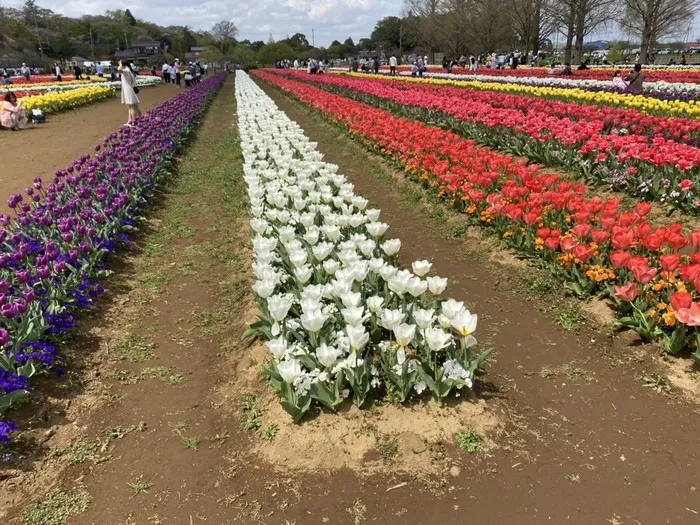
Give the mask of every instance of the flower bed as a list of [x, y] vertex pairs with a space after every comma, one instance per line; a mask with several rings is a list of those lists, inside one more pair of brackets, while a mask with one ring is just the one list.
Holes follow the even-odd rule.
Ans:
[[396, 118], [389, 112], [265, 71], [255, 71], [255, 75], [286, 91], [348, 129], [350, 134], [369, 148], [397, 163], [408, 176], [433, 189], [460, 211], [468, 214], [473, 223], [498, 236], [525, 256], [537, 259], [565, 281], [570, 291], [581, 298], [597, 293], [616, 301], [620, 314], [619, 325], [631, 327], [647, 340], [662, 339], [667, 352], [677, 353], [686, 348], [693, 349], [696, 359], [700, 359], [698, 348], [700, 330], [700, 231], [684, 232], [681, 223], [657, 228], [646, 219], [651, 209], [649, 203], [640, 203], [630, 211], [621, 210], [619, 199], [588, 196], [585, 186], [562, 180], [558, 175], [540, 172], [537, 166], [480, 147], [456, 134], [414, 121]]
[[[668, 69], [648, 68], [644, 66], [645, 80], [651, 82], [661, 81], [675, 83], [700, 84], [700, 69]], [[480, 68], [475, 72], [465, 68], [453, 68], [454, 74], [463, 73], [473, 75], [482, 75], [504, 77], [534, 77], [545, 78], [551, 76], [547, 68], [520, 67], [514, 70], [510, 69], [495, 70], [488, 68]], [[611, 80], [610, 69], [595, 69], [582, 70], [574, 70], [569, 78], [573, 79]], [[428, 73], [439, 73], [444, 72], [440, 66], [428, 66]], [[617, 67], [626, 75], [632, 69], [631, 65]], [[397, 71], [402, 72], [411, 72], [411, 66], [398, 66]], [[389, 67], [383, 66], [380, 71], [388, 71]]]
[[[57, 84], [56, 77], [48, 75], [32, 75], [29, 82], [23, 76], [16, 76], [12, 77], [12, 81], [13, 85], [22, 85], [26, 86], [33, 85]], [[104, 80], [106, 79], [95, 76], [90, 78], [90, 80], [85, 79], [83, 80], [65, 80], [59, 83], [64, 84], [97, 83], [106, 81]], [[73, 76], [72, 75], [63, 75], [69, 78]]]
[[476, 318], [461, 302], [439, 299], [447, 284], [446, 278], [426, 277], [432, 267], [428, 261], [415, 261], [411, 271], [398, 267], [399, 239], [383, 240], [389, 225], [379, 222], [380, 210], [366, 208], [368, 200], [356, 195], [345, 177], [337, 173], [337, 166], [326, 163], [300, 129], [240, 70], [236, 77], [237, 106], [246, 180], [251, 206], [251, 227], [256, 232], [253, 240], [255, 288], [261, 313], [260, 319], [247, 333], [263, 337], [272, 355], [271, 382], [283, 399], [283, 407], [298, 423], [314, 402], [334, 411], [348, 396], [360, 407], [372, 391], [381, 389], [401, 403], [427, 389], [440, 403], [453, 394], [472, 387], [472, 376], [489, 353], [474, 354]]
[[23, 106], [28, 113], [33, 109], [40, 109], [46, 114], [56, 113], [72, 109], [110, 98], [115, 94], [114, 88], [107, 86], [96, 86], [94, 87], [82, 87], [68, 91], [53, 93], [48, 93], [31, 96], [23, 97]]
[[[217, 75], [152, 109], [132, 127], [125, 127], [107, 137], [94, 156], [85, 155], [64, 170], [58, 171], [50, 184], [45, 185], [40, 178], [35, 178], [33, 186], [26, 189], [25, 195], [11, 195], [7, 204], [16, 211], [14, 217], [0, 214], [0, 346], [0, 415], [14, 404], [29, 397], [29, 378], [59, 364], [55, 344], [60, 335], [74, 326], [77, 313], [92, 306], [93, 299], [103, 291], [97, 280], [109, 274], [104, 265], [105, 258], [121, 243], [128, 243], [128, 232], [134, 228], [152, 197], [154, 190], [167, 176], [175, 154], [197, 124], [199, 116], [226, 76]], [[16, 428], [9, 421], [0, 421], [0, 444], [10, 442], [9, 433]]]
[[[15, 92], [18, 97], [21, 97], [23, 93], [39, 94], [49, 92], [56, 92], [69, 91], [84, 87], [111, 87], [115, 89], [121, 89], [121, 81], [103, 81], [98, 84], [93, 82], [79, 81], [39, 84], [35, 84], [15, 85], [0, 87], [0, 95], [5, 94], [11, 91]], [[136, 76], [136, 82], [138, 87], [147, 87], [159, 84], [163, 81], [158, 77], [146, 76]]]
[[700, 91], [700, 84], [673, 84], [661, 82], [645, 84], [645, 90], [641, 93], [621, 92], [612, 86], [612, 81], [584, 80], [568, 81], [561, 77], [544, 78], [534, 77], [501, 77], [481, 75], [463, 75], [428, 73], [421, 77], [415, 77], [408, 73], [403, 73], [391, 78], [386, 72], [379, 75], [360, 73], [351, 73], [335, 70], [334, 73], [369, 78], [389, 78], [411, 82], [460, 87], [490, 91], [499, 91], [509, 93], [517, 93], [568, 101], [591, 104], [601, 104], [636, 109], [645, 113], [688, 116], [694, 118], [700, 115], [700, 107], [696, 104]]
[[[682, 142], [697, 140], [699, 121], [687, 119], [670, 119], [640, 114], [632, 110], [539, 100], [524, 96], [498, 94], [458, 88], [420, 85], [389, 80], [330, 75], [305, 75], [297, 72], [297, 77], [390, 109], [400, 114], [422, 119], [454, 130], [485, 145], [534, 160], [550, 166], [562, 166], [568, 169], [577, 168], [584, 177], [598, 184], [605, 184], [647, 200], [662, 202], [671, 209], [680, 209], [696, 214], [700, 211], [700, 188], [697, 182], [697, 170], [700, 165], [700, 147]], [[296, 75], [291, 72], [275, 74]]]

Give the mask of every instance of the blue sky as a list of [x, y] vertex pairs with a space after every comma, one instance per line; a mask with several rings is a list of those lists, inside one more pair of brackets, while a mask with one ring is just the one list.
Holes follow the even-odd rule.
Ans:
[[[69, 16], [79, 16], [83, 14], [100, 14], [109, 9], [130, 9], [134, 16], [163, 25], [187, 25], [196, 29], [208, 30], [218, 21], [226, 19], [234, 22], [240, 31], [239, 38], [267, 41], [271, 32], [276, 41], [298, 32], [303, 32], [311, 43], [313, 28], [316, 46], [327, 46], [335, 39], [342, 41], [350, 35], [356, 42], [360, 38], [369, 36], [377, 20], [387, 16], [396, 16], [402, 11], [403, 0], [207, 0], [200, 1], [181, 0], [38, 0], [39, 5]], [[590, 40], [620, 38], [624, 36], [614, 24], [591, 35]], [[700, 36], [700, 20], [696, 20], [690, 31], [682, 30], [678, 38], [692, 40]], [[24, 0], [0, 0], [0, 4], [13, 7], [20, 7]], [[556, 41], [556, 34], [551, 38]], [[564, 39], [559, 35], [560, 42]]]

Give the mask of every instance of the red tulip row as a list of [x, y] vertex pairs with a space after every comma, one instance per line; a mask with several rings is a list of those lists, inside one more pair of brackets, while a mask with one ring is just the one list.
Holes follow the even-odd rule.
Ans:
[[641, 202], [632, 210], [621, 210], [619, 199], [590, 196], [585, 186], [561, 179], [559, 175], [541, 172], [538, 167], [506, 155], [482, 148], [456, 134], [415, 121], [397, 118], [388, 112], [266, 71], [255, 71], [256, 76], [284, 90], [348, 129], [349, 133], [373, 150], [398, 162], [409, 176], [436, 190], [459, 210], [469, 215], [473, 222], [498, 235], [520, 252], [542, 258], [556, 274], [565, 279], [570, 290], [577, 295], [604, 294], [617, 302], [621, 313], [620, 325], [632, 327], [647, 339], [663, 338], [668, 351], [675, 352], [687, 346], [697, 348], [700, 328], [700, 231], [685, 233], [681, 224], [657, 228], [646, 219], [652, 205]]
[[[697, 213], [700, 206], [700, 185], [695, 181], [700, 164], [700, 147], [682, 142], [693, 141], [700, 130], [700, 122], [684, 118], [672, 119], [646, 115], [634, 110], [550, 101], [522, 95], [512, 95], [460, 88], [331, 75], [298, 75], [306, 81], [317, 83], [335, 90], [346, 90], [354, 94], [376, 98], [377, 102], [394, 104], [393, 110], [407, 114], [414, 108], [437, 113], [424, 116], [432, 121], [440, 120], [440, 115], [448, 116], [460, 123], [478, 126], [460, 128], [460, 133], [485, 142], [490, 146], [512, 151], [516, 143], [522, 144], [517, 153], [551, 165], [578, 166], [582, 173], [596, 182], [603, 182], [643, 199], [663, 202], [671, 207]], [[279, 74], [296, 75], [290, 72]]]

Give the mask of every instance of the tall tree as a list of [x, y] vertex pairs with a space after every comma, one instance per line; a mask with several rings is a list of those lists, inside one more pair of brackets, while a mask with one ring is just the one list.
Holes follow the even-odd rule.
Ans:
[[129, 25], [134, 26], [138, 23], [137, 22], [135, 18], [132, 14], [129, 9], [126, 9], [124, 13], [124, 21]]
[[505, 9], [509, 14], [514, 32], [515, 32], [524, 48], [526, 55], [530, 53], [537, 54], [541, 40], [547, 37], [552, 31], [553, 27], [551, 22], [550, 11], [548, 8], [547, 0], [507, 0]]
[[439, 49], [439, 45], [442, 37], [443, 31], [440, 21], [443, 10], [443, 0], [405, 0], [405, 10], [417, 18], [417, 29], [420, 42], [429, 53], [431, 62], [434, 62], [434, 53]]
[[646, 63], [649, 57], [649, 50], [662, 38], [681, 33], [686, 29], [700, 6], [699, 0], [622, 0], [625, 12], [621, 23], [622, 27], [641, 37], [640, 63]]
[[216, 43], [216, 45], [223, 55], [226, 55], [232, 48], [235, 42], [235, 38], [238, 32], [238, 30], [233, 22], [226, 20], [218, 22], [214, 25], [211, 31], [213, 37]]

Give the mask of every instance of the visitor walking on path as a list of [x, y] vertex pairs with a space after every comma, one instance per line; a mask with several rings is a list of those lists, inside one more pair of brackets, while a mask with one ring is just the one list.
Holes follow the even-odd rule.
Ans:
[[396, 57], [392, 55], [389, 60], [390, 69], [390, 73], [391, 77], [396, 75], [397, 63], [397, 59]]
[[136, 81], [129, 62], [128, 60], [124, 61], [120, 61], [119, 64], [118, 70], [121, 74], [121, 92], [122, 104], [127, 105], [129, 117], [126, 125], [131, 126], [141, 114], [139, 107], [140, 100], [137, 96], [138, 89], [136, 86]]
[[181, 68], [179, 60], [176, 59], [173, 68], [174, 73], [175, 77], [175, 82], [177, 86], [178, 89], [181, 88]]
[[22, 75], [27, 82], [29, 82], [31, 78], [31, 71], [29, 67], [27, 67], [26, 63], [22, 63], [21, 72]]
[[163, 79], [165, 83], [170, 83], [170, 76], [169, 71], [170, 67], [167, 61], [163, 63], [162, 68]]
[[0, 125], [5, 128], [15, 131], [26, 127], [28, 121], [21, 100], [19, 103], [14, 92], [11, 91], [6, 94], [5, 99], [2, 103], [2, 108], [0, 112]]

